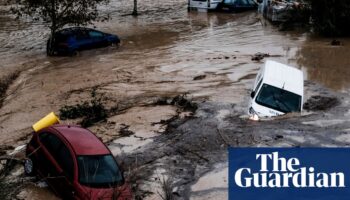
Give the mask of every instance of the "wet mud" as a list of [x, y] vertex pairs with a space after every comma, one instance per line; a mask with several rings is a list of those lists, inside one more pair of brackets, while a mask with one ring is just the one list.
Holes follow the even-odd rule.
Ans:
[[[9, 12], [0, 12], [0, 77], [2, 81], [16, 70], [21, 72], [6, 89], [0, 113], [0, 155], [11, 152], [17, 146], [26, 143], [31, 136], [31, 125], [51, 111], [57, 112], [65, 106], [81, 105], [92, 100], [91, 91], [104, 97], [99, 101], [108, 114], [104, 120], [96, 120], [89, 128], [106, 142], [123, 167], [134, 190], [136, 199], [159, 199], [165, 185], [177, 199], [210, 199], [214, 197], [227, 198], [227, 146], [348, 146], [350, 142], [348, 79], [350, 71], [348, 60], [349, 40], [340, 38], [341, 46], [332, 46], [329, 39], [317, 38], [302, 31], [280, 32], [253, 12], [233, 14], [229, 13], [187, 13], [186, 1], [156, 1], [146, 0], [139, 3], [140, 15], [136, 18], [129, 15], [132, 11], [132, 0], [112, 1], [110, 6], [100, 8], [103, 13], [110, 13], [112, 20], [93, 24], [100, 30], [117, 34], [122, 38], [121, 48], [110, 47], [82, 52], [77, 57], [45, 57], [45, 46], [48, 31], [41, 22], [32, 23], [28, 20], [16, 21]], [[247, 108], [250, 92], [256, 73], [266, 59], [271, 59], [300, 68], [305, 73], [305, 110], [301, 115], [295, 113], [274, 119], [252, 122], [247, 119]], [[16, 195], [18, 199], [56, 199], [49, 189], [39, 187], [36, 181], [28, 181]], [[75, 119], [65, 119], [63, 123], [74, 124], [82, 121], [79, 117]], [[23, 177], [16, 167], [12, 172], [18, 177]], [[0, 6], [1, 11], [6, 11], [6, 7]], [[163, 181], [170, 177], [170, 181]]]

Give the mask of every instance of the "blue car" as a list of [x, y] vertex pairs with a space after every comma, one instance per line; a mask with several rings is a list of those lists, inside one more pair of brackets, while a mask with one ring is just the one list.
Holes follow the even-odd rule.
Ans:
[[92, 29], [79, 27], [69, 28], [63, 29], [55, 33], [54, 36], [50, 38], [47, 42], [47, 55], [51, 56], [56, 55], [76, 55], [78, 51], [95, 48], [104, 47], [111, 45], [118, 45], [120, 42], [119, 36], [105, 33]]

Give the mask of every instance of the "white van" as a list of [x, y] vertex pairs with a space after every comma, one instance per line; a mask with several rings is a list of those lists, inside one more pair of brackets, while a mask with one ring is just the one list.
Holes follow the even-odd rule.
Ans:
[[264, 66], [260, 70], [256, 78], [251, 94], [251, 99], [249, 107], [249, 114], [252, 119], [257, 120], [261, 117], [271, 117], [281, 115], [292, 112], [301, 112], [302, 110], [304, 91], [304, 85], [303, 72], [300, 70], [271, 60], [267, 60]]
[[188, 0], [188, 9], [191, 10], [202, 10], [206, 11], [209, 10], [213, 10], [217, 9], [218, 5], [223, 1], [221, 0]]

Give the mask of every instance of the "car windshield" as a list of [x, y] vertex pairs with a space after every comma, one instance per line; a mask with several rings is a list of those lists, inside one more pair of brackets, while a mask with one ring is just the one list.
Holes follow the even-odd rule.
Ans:
[[300, 112], [301, 110], [301, 96], [285, 90], [280, 88], [275, 87], [264, 83], [256, 99], [256, 102], [261, 105], [266, 107], [271, 108], [284, 113], [295, 112]]
[[96, 156], [77, 156], [79, 171], [79, 182], [84, 185], [92, 187], [110, 187], [118, 184], [122, 182], [123, 178], [121, 173], [112, 155], [100, 155]]

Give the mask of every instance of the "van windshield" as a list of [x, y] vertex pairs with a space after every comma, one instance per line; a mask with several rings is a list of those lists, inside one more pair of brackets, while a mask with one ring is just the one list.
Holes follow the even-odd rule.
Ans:
[[112, 155], [99, 155], [97, 156], [79, 156], [77, 157], [79, 172], [79, 182], [84, 185], [92, 187], [110, 187], [118, 184], [122, 182], [123, 178], [121, 173]]
[[257, 103], [261, 105], [284, 113], [295, 112], [300, 112], [301, 110], [301, 96], [285, 90], [267, 84], [263, 84], [259, 93], [256, 99], [256, 103]]

